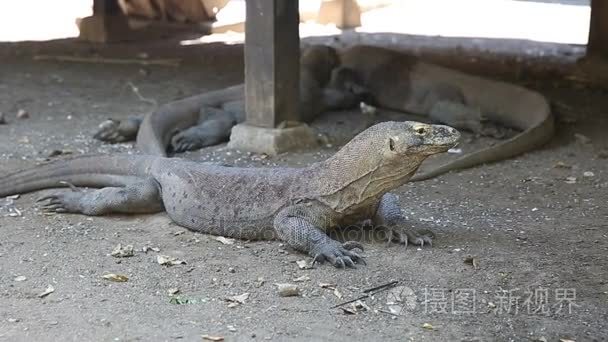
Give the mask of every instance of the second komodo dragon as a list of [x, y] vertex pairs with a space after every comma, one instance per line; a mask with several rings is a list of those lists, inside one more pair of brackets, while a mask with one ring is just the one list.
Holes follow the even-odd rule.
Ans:
[[[121, 121], [110, 119], [101, 124], [99, 130], [93, 137], [108, 142], [121, 142], [131, 140], [136, 137], [138, 149], [145, 154], [166, 156], [168, 148], [175, 153], [198, 149], [202, 147], [214, 145], [228, 140], [232, 126], [245, 120], [244, 84], [234, 86], [189, 97], [163, 105], [153, 112], [146, 115], [143, 120], [139, 118], [131, 118]], [[310, 122], [320, 114], [326, 111], [353, 108], [359, 105], [363, 95], [357, 94], [350, 90], [346, 91], [326, 87], [332, 76], [332, 72], [338, 65], [339, 61], [337, 53], [332, 47], [321, 45], [312, 45], [303, 48], [300, 64], [299, 109], [301, 121]], [[363, 90], [355, 86], [359, 92]]]
[[482, 120], [520, 131], [517, 135], [486, 148], [466, 154], [457, 159], [425, 172], [419, 173], [412, 177], [412, 181], [428, 179], [452, 170], [463, 169], [486, 163], [507, 159], [532, 150], [548, 142], [554, 136], [554, 120], [548, 101], [539, 93], [520, 86], [479, 77], [425, 62], [411, 55], [380, 47], [360, 45], [345, 49], [340, 52], [340, 67], [333, 72], [331, 88], [348, 87], [350, 82], [357, 88], [363, 86], [378, 107], [388, 109], [426, 116], [433, 121], [461, 129], [469, 130], [483, 135]]
[[363, 260], [352, 248], [362, 248], [358, 242], [341, 243], [330, 238], [326, 233], [330, 228], [345, 227], [370, 219], [376, 227], [385, 227], [389, 234], [389, 240], [420, 245], [431, 243], [432, 233], [411, 229], [402, 214], [396, 196], [389, 192], [406, 183], [428, 156], [446, 151], [457, 143], [460, 133], [450, 126], [430, 125], [414, 122], [385, 122], [373, 126], [356, 136], [332, 157], [304, 168], [241, 168], [204, 164], [182, 159], [151, 156], [87, 156], [58, 161], [27, 170], [0, 177], [0, 197], [68, 185], [104, 188], [90, 192], [76, 190], [51, 194], [39, 199], [48, 201], [44, 208], [51, 211], [100, 215], [114, 213], [151, 213], [165, 211], [174, 222], [193, 231], [245, 239], [281, 239], [294, 249], [307, 253], [319, 262], [328, 261], [337, 267], [350, 267]]

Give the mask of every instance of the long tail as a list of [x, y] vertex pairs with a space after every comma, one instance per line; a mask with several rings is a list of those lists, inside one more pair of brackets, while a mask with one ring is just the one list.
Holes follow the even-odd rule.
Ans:
[[49, 188], [64, 187], [70, 184], [77, 186], [97, 187], [114, 186], [122, 186], [148, 174], [152, 163], [157, 158], [146, 156], [110, 156], [88, 155], [65, 160], [59, 160], [33, 168], [19, 171], [0, 177], [0, 197], [29, 192]]
[[521, 130], [519, 134], [494, 146], [490, 147], [468, 154], [435, 169], [415, 175], [410, 181], [419, 181], [431, 178], [453, 170], [463, 169], [486, 163], [507, 159], [535, 149], [548, 142], [554, 136], [554, 118], [549, 104], [545, 97], [535, 91], [516, 85], [475, 76], [438, 66], [421, 64], [420, 70], [422, 74], [448, 84], [453, 84], [462, 90], [468, 103], [479, 107], [489, 120], [499, 124]]
[[514, 157], [537, 148], [548, 142], [554, 134], [554, 120], [553, 116], [549, 115], [540, 124], [522, 132], [511, 138], [494, 146], [477, 151], [463, 156], [455, 160], [423, 173], [416, 174], [409, 181], [419, 181], [426, 180], [451, 171], [468, 168], [482, 164], [494, 162]]
[[137, 139], [137, 146], [139, 150], [148, 155], [163, 156], [167, 156], [167, 148], [172, 136], [176, 130], [181, 130], [196, 125], [199, 120], [199, 115], [200, 109], [204, 106], [216, 107], [226, 102], [239, 100], [244, 98], [244, 85], [237, 85], [223, 89], [213, 91], [171, 102], [162, 106], [152, 113], [146, 116], [138, 132]]

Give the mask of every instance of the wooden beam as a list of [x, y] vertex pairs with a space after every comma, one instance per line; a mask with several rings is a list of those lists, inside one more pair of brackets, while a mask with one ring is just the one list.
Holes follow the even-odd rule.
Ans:
[[245, 43], [245, 78], [246, 118], [247, 124], [260, 127], [273, 128], [284, 122], [293, 121], [299, 121], [298, 107], [299, 99], [299, 63], [300, 57], [298, 0], [248, 0], [246, 4]]
[[93, 7], [93, 15], [114, 15], [121, 14], [121, 10], [117, 0], [94, 0]]
[[608, 1], [604, 0], [591, 0], [591, 8], [590, 27], [587, 51], [587, 55], [593, 55], [608, 58]]

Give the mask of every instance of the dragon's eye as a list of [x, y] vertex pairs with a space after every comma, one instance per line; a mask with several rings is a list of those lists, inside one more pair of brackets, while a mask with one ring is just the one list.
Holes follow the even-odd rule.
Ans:
[[425, 134], [426, 133], [426, 129], [423, 127], [417, 127], [419, 128], [415, 128], [415, 130], [416, 134], [421, 135]]

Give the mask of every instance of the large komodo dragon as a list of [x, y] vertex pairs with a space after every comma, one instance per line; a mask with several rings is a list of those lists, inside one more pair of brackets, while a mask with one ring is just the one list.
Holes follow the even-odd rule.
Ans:
[[547, 101], [541, 94], [517, 85], [486, 79], [424, 62], [410, 55], [380, 47], [366, 46], [356, 46], [343, 50], [340, 54], [340, 70], [335, 70], [331, 88], [347, 87], [351, 81], [356, 87], [361, 85], [368, 91], [378, 107], [428, 116], [431, 120], [461, 129], [483, 134], [481, 121], [485, 119], [491, 122], [521, 131], [516, 135], [493, 146], [470, 153], [427, 172], [417, 174], [410, 180], [415, 181], [428, 179], [452, 170], [467, 168], [481, 164], [507, 159], [534, 149], [548, 142], [554, 134], [554, 119]]
[[420, 245], [431, 242], [432, 233], [409, 228], [400, 210], [397, 198], [389, 192], [406, 183], [427, 156], [446, 151], [457, 143], [460, 133], [450, 126], [430, 125], [414, 122], [385, 122], [373, 126], [356, 136], [332, 157], [304, 168], [249, 168], [227, 167], [194, 162], [182, 159], [151, 156], [87, 156], [53, 162], [33, 169], [14, 173], [0, 178], [0, 197], [71, 184], [77, 186], [106, 187], [90, 192], [76, 190], [51, 194], [39, 200], [48, 200], [44, 208], [51, 211], [99, 215], [113, 213], [151, 213], [165, 210], [174, 222], [191, 230], [246, 239], [281, 239], [293, 248], [309, 254], [317, 261], [328, 261], [337, 267], [352, 266], [362, 259], [351, 249], [362, 246], [355, 242], [340, 243], [326, 235], [327, 230], [334, 227], [345, 227], [371, 218], [375, 226], [388, 228], [389, 240]]
[[[142, 121], [139, 117], [120, 121], [111, 119], [103, 123], [94, 138], [110, 142], [121, 142], [131, 140], [136, 137], [138, 149], [145, 154], [167, 156], [167, 147], [177, 153], [217, 144], [227, 140], [234, 125], [245, 120], [244, 84], [234, 86], [190, 97], [163, 105], [153, 112], [146, 115]], [[352, 88], [339, 90], [326, 87], [332, 76], [332, 71], [337, 67], [339, 62], [336, 50], [328, 46], [320, 45], [312, 45], [303, 48], [300, 65], [300, 97], [299, 110], [302, 121], [310, 122], [324, 111], [352, 108], [358, 106], [363, 95], [362, 90], [355, 85], [356, 94]]]

